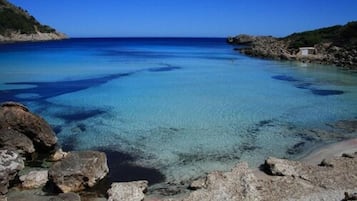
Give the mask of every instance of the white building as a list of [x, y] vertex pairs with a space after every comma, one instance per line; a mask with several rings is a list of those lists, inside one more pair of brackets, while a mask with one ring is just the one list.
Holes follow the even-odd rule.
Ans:
[[300, 50], [299, 51], [300, 55], [305, 56], [316, 54], [315, 48], [313, 47], [302, 47], [298, 49]]

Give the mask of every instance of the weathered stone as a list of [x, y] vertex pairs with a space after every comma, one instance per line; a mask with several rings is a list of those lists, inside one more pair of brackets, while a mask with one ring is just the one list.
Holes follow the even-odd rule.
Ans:
[[18, 171], [24, 168], [24, 162], [22, 157], [17, 153], [13, 151], [5, 150], [0, 150], [0, 194], [6, 194], [8, 191], [9, 182], [14, 179], [17, 174]]
[[35, 149], [33, 144], [31, 140], [25, 135], [14, 130], [5, 128], [1, 128], [3, 129], [0, 129], [0, 146], [4, 149], [10, 150], [17, 151], [22, 154], [27, 153], [31, 153], [35, 152]]
[[50, 180], [54, 182], [63, 192], [75, 192], [83, 190], [87, 187], [91, 187], [95, 185], [98, 181], [105, 177], [109, 170], [107, 164], [107, 159], [105, 153], [96, 151], [82, 151], [80, 152], [71, 152], [61, 161], [55, 163], [49, 170], [49, 176]]
[[39, 171], [32, 171], [25, 175], [20, 176], [20, 180], [22, 181], [22, 187], [29, 189], [36, 188], [38, 188], [45, 185], [47, 183], [48, 179], [48, 170], [43, 170]]
[[146, 181], [135, 181], [133, 182], [132, 182], [113, 183], [108, 191], [108, 197], [109, 195], [108, 201], [129, 201], [127, 200], [134, 201], [140, 201], [144, 200], [145, 194], [144, 194], [146, 191], [148, 186], [148, 182]]
[[64, 159], [67, 155], [68, 153], [63, 151], [61, 148], [57, 150], [56, 149], [55, 153], [50, 156], [50, 161], [54, 161], [54, 162]]
[[20, 133], [24, 134], [32, 140], [34, 144], [36, 149], [38, 148], [43, 149], [52, 149], [57, 141], [55, 134], [49, 124], [45, 120], [38, 116], [32, 113], [30, 113], [28, 109], [24, 106], [20, 104], [11, 102], [6, 102], [1, 105], [0, 110], [0, 128], [5, 128], [14, 130]]
[[346, 192], [344, 193], [345, 197], [343, 200], [346, 201], [353, 200], [357, 200], [357, 193], [350, 193]]
[[215, 172], [208, 174], [204, 185], [202, 185], [206, 187], [191, 192], [188, 197], [180, 199], [169, 199], [169, 200], [192, 201], [203, 201], [201, 200], [210, 201], [223, 201], [221, 200], [233, 201], [237, 200], [244, 201], [249, 201], [262, 200], [258, 191], [257, 190], [257, 183], [256, 178], [253, 173], [248, 167], [247, 163], [240, 163], [229, 172]]
[[75, 193], [71, 192], [67, 193], [62, 193], [55, 197], [49, 199], [49, 201], [81, 201], [81, 199], [79, 195]]
[[296, 161], [292, 161], [281, 159], [276, 158], [272, 157], [269, 157], [265, 162], [265, 166], [269, 172], [270, 173], [273, 175], [282, 176], [299, 176], [299, 174], [298, 172], [301, 166], [301, 163]]
[[206, 178], [200, 178], [196, 180], [195, 180], [190, 184], [189, 189], [193, 190], [197, 190], [203, 188], [207, 187], [206, 186]]

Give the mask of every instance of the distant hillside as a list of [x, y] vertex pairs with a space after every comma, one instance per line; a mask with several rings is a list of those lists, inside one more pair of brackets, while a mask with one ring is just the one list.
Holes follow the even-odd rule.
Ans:
[[353, 21], [355, 22], [350, 22], [343, 26], [339, 25], [325, 28], [317, 29], [312, 31], [308, 31], [299, 33], [295, 33], [281, 39], [289, 42], [289, 47], [296, 48], [305, 46], [313, 46], [317, 44], [326, 43], [330, 43], [335, 46], [344, 47], [352, 47], [357, 45], [357, 21]]
[[[230, 37], [227, 39], [228, 43], [239, 45], [245, 45], [237, 47], [237, 50], [244, 54], [252, 56], [281, 60], [296, 60], [306, 62], [325, 64], [332, 64], [350, 69], [357, 70], [357, 21], [347, 23], [346, 25], [338, 25], [299, 33], [295, 33], [282, 38], [277, 38], [270, 36], [253, 36], [242, 34], [235, 37]], [[307, 47], [303, 52], [302, 47]]]
[[17, 7], [5, 0], [0, 0], [0, 41], [6, 42], [9, 41], [22, 41], [43, 40], [47, 40], [62, 39], [67, 37], [63, 34], [59, 33], [54, 29], [46, 25], [41, 24], [32, 16], [28, 12], [21, 8]]

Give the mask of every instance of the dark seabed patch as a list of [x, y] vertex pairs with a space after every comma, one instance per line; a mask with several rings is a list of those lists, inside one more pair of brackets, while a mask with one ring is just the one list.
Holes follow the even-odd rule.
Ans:
[[275, 75], [277, 76], [272, 76], [273, 79], [285, 81], [292, 82], [296, 82], [300, 80], [293, 78], [295, 77], [284, 75]]
[[106, 111], [98, 109], [93, 109], [95, 110], [88, 110], [74, 111], [69, 113], [65, 113], [57, 114], [54, 116], [63, 119], [67, 123], [75, 122], [85, 120], [102, 114], [106, 113]]
[[167, 67], [163, 67], [153, 68], [149, 68], [148, 71], [151, 72], [163, 72], [167, 71], [178, 70], [182, 68], [180, 67], [169, 66]]
[[[30, 88], [22, 89], [0, 90], [0, 101], [3, 102], [8, 100], [19, 101], [19, 102], [24, 101], [39, 101], [58, 96], [65, 94], [87, 89], [93, 87], [98, 86], [112, 80], [132, 75], [134, 72], [129, 73], [122, 73], [114, 74], [96, 78], [83, 79], [79, 80], [62, 81], [46, 82], [24, 82], [6, 83], [4, 84], [17, 85], [31, 85], [35, 87]], [[33, 94], [30, 96], [21, 96], [21, 94]]]
[[316, 89], [310, 89], [311, 92], [316, 95], [323, 96], [338, 95], [344, 94], [344, 91], [338, 90], [332, 90]]
[[59, 144], [61, 144], [61, 149], [62, 147], [63, 151], [71, 151], [75, 150], [75, 146], [76, 148], [78, 143], [77, 137], [76, 135], [72, 135], [67, 137], [62, 141], [63, 142]]
[[291, 76], [283, 75], [275, 75], [277, 76], [272, 76], [273, 79], [290, 82], [296, 83], [295, 86], [295, 87], [300, 89], [309, 90], [312, 94], [320, 96], [324, 96], [339, 95], [344, 94], [344, 91], [339, 90], [323, 89], [316, 89], [313, 85], [312, 83], [304, 82], [295, 78]]
[[165, 181], [165, 176], [158, 170], [153, 168], [145, 167], [140, 166], [133, 164], [138, 158], [130, 154], [103, 148], [97, 149], [106, 153], [108, 161], [108, 165], [110, 170], [109, 175], [109, 179], [113, 182], [125, 182], [143, 180], [147, 180], [149, 183], [149, 185], [160, 183]]

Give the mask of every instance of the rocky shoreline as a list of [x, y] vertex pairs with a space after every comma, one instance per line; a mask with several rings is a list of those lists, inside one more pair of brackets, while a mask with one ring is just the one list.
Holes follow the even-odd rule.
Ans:
[[[5, 102], [0, 107], [0, 201], [78, 201], [82, 200], [95, 201], [194, 201], [209, 200], [213, 201], [260, 200], [356, 200], [357, 184], [357, 153], [351, 151], [357, 149], [357, 140], [348, 141], [349, 146], [340, 145], [349, 152], [336, 157], [324, 159], [318, 164], [313, 164], [306, 162], [292, 161], [270, 157], [265, 162], [259, 170], [251, 168], [244, 162], [238, 164], [229, 172], [213, 172], [192, 182], [186, 194], [180, 194], [168, 197], [152, 194], [146, 194], [148, 186], [148, 181], [119, 182], [111, 184], [110, 188], [103, 190], [107, 193], [97, 194], [94, 190], [103, 180], [109, 172], [106, 153], [97, 151], [81, 151], [63, 152], [57, 143], [56, 135], [45, 120], [29, 111], [24, 105], [13, 102]], [[349, 121], [347, 126], [355, 132], [357, 131], [357, 121]]]
[[357, 70], [357, 49], [350, 47], [342, 47], [336, 46], [331, 43], [320, 43], [316, 44], [310, 48], [314, 51], [312, 54], [305, 55], [297, 48], [291, 48], [289, 39], [283, 39], [270, 36], [254, 36], [243, 34], [233, 37], [229, 37], [227, 40], [228, 44], [237, 45], [236, 50], [243, 54], [250, 56], [262, 58], [278, 60], [297, 61], [307, 63], [314, 63], [321, 64], [334, 65], [350, 70]]
[[25, 42], [31, 42], [42, 41], [61, 40], [69, 38], [64, 34], [58, 32], [50, 33], [43, 33], [39, 32], [35, 34], [27, 34], [13, 33], [8, 36], [4, 36], [0, 35], [0, 44], [2, 43], [6, 43]]

